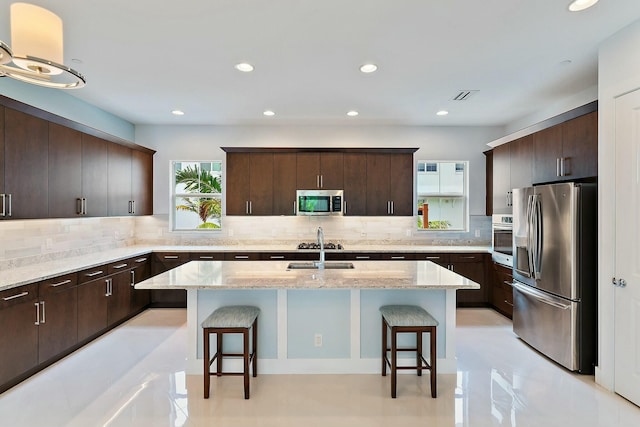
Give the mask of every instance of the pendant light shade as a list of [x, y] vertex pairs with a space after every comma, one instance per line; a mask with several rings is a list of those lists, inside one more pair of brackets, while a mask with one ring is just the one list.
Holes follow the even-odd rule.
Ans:
[[[47, 87], [67, 89], [80, 88], [86, 84], [84, 77], [76, 71], [62, 64], [64, 59], [63, 48], [63, 22], [55, 13], [41, 7], [25, 3], [13, 3], [10, 7], [11, 29], [11, 37], [12, 49], [2, 43], [0, 53], [0, 76], [5, 75], [21, 81]], [[5, 61], [5, 57], [9, 57], [9, 61]]]
[[[12, 54], [11, 50], [6, 44], [1, 41], [0, 42], [0, 65], [5, 64], [11, 62], [12, 58]], [[2, 76], [2, 72], [0, 70], [0, 76]]]

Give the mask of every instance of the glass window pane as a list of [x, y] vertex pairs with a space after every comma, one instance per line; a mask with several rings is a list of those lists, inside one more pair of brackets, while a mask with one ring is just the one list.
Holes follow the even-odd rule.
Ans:
[[176, 203], [174, 215], [175, 219], [175, 229], [185, 230], [192, 229], [219, 229], [221, 225], [221, 198], [183, 197], [175, 197]]

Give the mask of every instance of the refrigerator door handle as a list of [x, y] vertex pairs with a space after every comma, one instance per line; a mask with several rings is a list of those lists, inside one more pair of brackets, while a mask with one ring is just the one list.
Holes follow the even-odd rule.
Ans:
[[535, 290], [529, 286], [520, 284], [520, 283], [514, 281], [512, 284], [513, 288], [538, 300], [544, 303], [560, 309], [567, 310], [571, 308], [571, 304], [564, 304], [554, 300], [549, 297], [540, 291]]
[[526, 248], [528, 260], [528, 272], [527, 276], [535, 279], [535, 273], [533, 265], [534, 261], [533, 250], [533, 196], [529, 194], [527, 202], [526, 220], [527, 230], [527, 241]]
[[535, 194], [533, 197], [533, 210], [534, 232], [535, 239], [534, 240], [535, 248], [534, 246], [533, 267], [533, 273], [534, 279], [539, 280], [541, 277], [542, 246], [543, 233], [542, 230], [543, 225], [542, 220], [542, 210], [540, 196]]

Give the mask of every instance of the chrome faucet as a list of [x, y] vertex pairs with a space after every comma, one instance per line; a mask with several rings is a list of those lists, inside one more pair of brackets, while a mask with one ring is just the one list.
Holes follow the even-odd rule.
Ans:
[[319, 269], [323, 269], [325, 265], [325, 256], [324, 239], [324, 235], [322, 227], [318, 227], [317, 234], [317, 242], [320, 246], [320, 256], [319, 260], [316, 264]]

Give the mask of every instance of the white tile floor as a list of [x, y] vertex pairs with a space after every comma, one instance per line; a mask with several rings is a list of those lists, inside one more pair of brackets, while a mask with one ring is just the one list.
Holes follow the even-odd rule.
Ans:
[[509, 320], [490, 310], [480, 309], [458, 309], [458, 349], [459, 367], [457, 375], [439, 375], [438, 399], [430, 399], [428, 376], [402, 375], [399, 379], [397, 400], [389, 397], [389, 379], [376, 375], [260, 375], [252, 380], [251, 400], [242, 399], [242, 379], [237, 377], [212, 378], [212, 399], [203, 400], [201, 376], [184, 376], [186, 327], [184, 310], [158, 309], [146, 312], [0, 396], [0, 426], [54, 426], [238, 426], [404, 426], [567, 426], [636, 427], [640, 425], [640, 408], [595, 385], [591, 376], [573, 375], [545, 359], [518, 340], [512, 333]]

